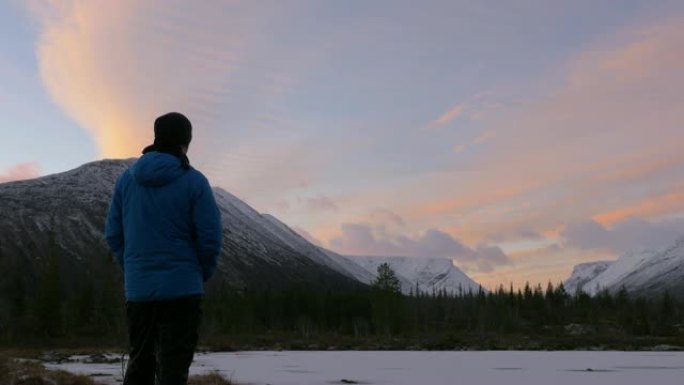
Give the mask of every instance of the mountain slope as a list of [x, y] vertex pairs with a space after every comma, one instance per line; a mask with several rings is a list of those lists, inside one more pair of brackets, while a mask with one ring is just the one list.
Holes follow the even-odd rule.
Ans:
[[622, 286], [626, 288], [628, 292], [639, 293], [651, 296], [657, 296], [661, 295], [666, 291], [680, 298], [684, 298], [684, 236], [672, 245], [655, 253], [641, 264], [638, 269], [633, 269], [627, 274], [621, 277], [621, 279], [609, 288], [614, 291], [619, 290]]
[[573, 270], [570, 277], [564, 283], [564, 287], [567, 292], [573, 294], [580, 290], [586, 291], [589, 286], [586, 284], [593, 280], [607, 269], [609, 268], [613, 261], [598, 261], [596, 262], [592, 262], [576, 265]]
[[[8, 271], [21, 264], [34, 275], [41, 262], [48, 254], [56, 252], [65, 257], [65, 272], [87, 270], [109, 253], [103, 234], [104, 224], [113, 185], [120, 174], [135, 161], [130, 160], [106, 160], [89, 163], [70, 171], [30, 180], [0, 184], [0, 273]], [[268, 228], [271, 222], [246, 204], [222, 189], [215, 189], [216, 200], [222, 214], [223, 234], [223, 247], [218, 265], [217, 284], [222, 282], [234, 287], [281, 287], [299, 285], [326, 287], [347, 287], [360, 285], [357, 280], [296, 249]]]
[[454, 265], [452, 259], [442, 258], [396, 257], [355, 256], [349, 258], [361, 266], [375, 277], [377, 273], [377, 267], [383, 263], [388, 263], [390, 267], [396, 274], [401, 284], [404, 294], [417, 289], [422, 292], [431, 293], [435, 291], [445, 291], [450, 294], [468, 293], [468, 291], [477, 292], [480, 286]]
[[294, 249], [299, 251], [308, 256], [313, 260], [318, 262], [357, 280], [368, 284], [375, 276], [348, 258], [329, 250], [314, 245], [291, 229], [285, 224], [272, 215], [266, 214], [262, 214], [263, 223], [264, 227], [277, 237]]
[[[421, 291], [445, 290], [451, 293], [478, 289], [478, 285], [454, 266], [451, 260], [435, 258], [404, 258], [348, 257], [312, 244], [275, 217], [260, 213], [230, 193], [220, 188], [214, 188], [215, 198], [222, 215], [223, 247], [218, 264], [218, 275], [210, 284], [244, 288], [276, 288], [297, 285], [324, 287], [355, 287], [370, 283], [375, 279], [377, 266], [386, 260], [398, 274], [405, 292], [418, 286]], [[89, 163], [70, 171], [30, 180], [0, 184], [0, 274], [21, 270], [26, 286], [51, 254], [63, 257], [62, 271], [72, 278], [80, 274], [97, 276], [119, 270], [112, 264], [110, 252], [104, 240], [103, 229], [112, 189], [117, 177], [136, 160], [104, 160]]]
[[[684, 298], [684, 236], [668, 247], [657, 250], [644, 250], [637, 252], [630, 252], [623, 255], [598, 274], [584, 282], [582, 290], [592, 295], [601, 290], [607, 290], [614, 293], [624, 288], [628, 292], [636, 295], [653, 296], [661, 295], [666, 291], [680, 298]], [[573, 277], [566, 282], [569, 286], [571, 280], [580, 276], [573, 273]], [[576, 271], [581, 265], [575, 267]]]

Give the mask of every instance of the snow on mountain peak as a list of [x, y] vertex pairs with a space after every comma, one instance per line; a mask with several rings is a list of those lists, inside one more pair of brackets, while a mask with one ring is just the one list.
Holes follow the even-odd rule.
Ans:
[[480, 286], [454, 265], [453, 261], [447, 258], [417, 257], [397, 257], [361, 256], [348, 256], [349, 259], [357, 263], [374, 276], [377, 276], [377, 267], [386, 262], [397, 276], [402, 286], [402, 291], [406, 293], [416, 289], [422, 292], [443, 291], [452, 294], [467, 293], [468, 291], [477, 292]]
[[598, 261], [596, 262], [591, 262], [579, 264], [574, 267], [571, 276], [564, 283], [564, 287], [567, 292], [573, 294], [580, 290], [586, 291], [588, 288], [587, 283], [593, 280], [607, 269], [609, 268], [614, 261]]
[[602, 290], [614, 292], [624, 288], [629, 292], [636, 293], [640, 295], [656, 295], [667, 290], [680, 297], [684, 297], [684, 237], [680, 237], [671, 246], [657, 250], [645, 250], [627, 252], [603, 268], [601, 264], [606, 264], [606, 262], [589, 263], [576, 266], [571, 277], [566, 282], [566, 287], [570, 293], [579, 288], [592, 296]]
[[[378, 265], [387, 261], [397, 274], [405, 293], [417, 287], [423, 292], [444, 291], [452, 293], [477, 291], [479, 286], [454, 265], [450, 259], [441, 258], [377, 257], [346, 257], [312, 244], [275, 217], [260, 213], [226, 190], [214, 186], [213, 191], [223, 218], [224, 246], [218, 268], [228, 280], [241, 288], [251, 282], [269, 281], [273, 285], [302, 280], [309, 280], [326, 284], [357, 282], [369, 284], [375, 279]], [[14, 244], [18, 250], [29, 250], [26, 245], [42, 244], [45, 240], [40, 237], [57, 228], [57, 242], [77, 259], [98, 247], [106, 250], [103, 235], [103, 225], [113, 187], [118, 177], [137, 160], [132, 159], [107, 159], [88, 163], [69, 171], [33, 179], [0, 184], [0, 197], [3, 204], [0, 208], [0, 238], [6, 237], [4, 244]], [[27, 257], [31, 257], [32, 252], [26, 251]]]

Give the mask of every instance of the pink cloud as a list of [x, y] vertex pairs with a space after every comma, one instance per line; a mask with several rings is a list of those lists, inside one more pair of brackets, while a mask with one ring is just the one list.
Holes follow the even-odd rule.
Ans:
[[[407, 221], [431, 222], [442, 229], [458, 229], [457, 233], [471, 245], [498, 233], [514, 235], [517, 228], [531, 228], [540, 232], [556, 228], [571, 221], [593, 218], [607, 225], [631, 216], [647, 219], [684, 213], [680, 179], [684, 164], [680, 143], [684, 140], [684, 99], [681, 91], [684, 87], [684, 18], [674, 18], [659, 21], [651, 25], [619, 32], [590, 46], [569, 61], [561, 78], [545, 79], [546, 83], [560, 85], [510, 107], [490, 114], [481, 122], [485, 133], [496, 131], [496, 138], [480, 151], [468, 153], [467, 165], [460, 162], [451, 171], [437, 172], [420, 180], [423, 190], [397, 209], [404, 212]], [[493, 138], [490, 133], [475, 140], [479, 142]]]
[[481, 144], [490, 140], [491, 140], [496, 137], [496, 136], [495, 132], [491, 131], [485, 131], [473, 140], [473, 144]]
[[498, 247], [481, 245], [473, 248], [467, 246], [451, 235], [438, 229], [430, 229], [420, 235], [390, 234], [383, 228], [360, 223], [344, 223], [341, 227], [341, 234], [330, 240], [330, 247], [338, 253], [352, 255], [402, 256], [419, 257], [436, 257], [449, 258], [458, 262], [460, 266], [470, 271], [491, 272], [498, 266], [511, 264], [510, 258]]
[[649, 218], [684, 211], [684, 193], [677, 191], [660, 196], [651, 196], [635, 204], [599, 214], [593, 217], [594, 220], [604, 225], [613, 225], [630, 217]]
[[313, 197], [300, 198], [300, 201], [303, 205], [306, 210], [314, 212], [325, 211], [337, 211], [338, 207], [336, 203], [330, 198], [326, 196], [322, 195], [317, 196]]
[[568, 224], [561, 234], [565, 246], [581, 249], [601, 249], [608, 250], [617, 255], [630, 251], [653, 248], [657, 249], [668, 246], [679, 238], [684, 237], [684, 219], [675, 219], [656, 222], [652, 222], [632, 217], [616, 222], [612, 228], [608, 228], [593, 220], [587, 220]]
[[461, 116], [464, 111], [465, 106], [463, 104], [459, 104], [452, 107], [451, 109], [444, 113], [438, 118], [432, 121], [431, 126], [439, 126], [444, 125], [449, 123], [458, 117]]
[[19, 180], [30, 179], [35, 178], [40, 176], [40, 165], [36, 162], [23, 162], [15, 165], [6, 170], [4, 173], [0, 174], [0, 183], [4, 183]]
[[300, 227], [296, 226], [292, 228], [295, 232], [304, 238], [311, 243], [318, 246], [322, 246], [322, 242], [311, 234], [311, 233]]
[[407, 224], [402, 217], [396, 213], [390, 210], [382, 208], [377, 208], [370, 211], [369, 218], [372, 223], [385, 227], [393, 226], [399, 228], [403, 227]]

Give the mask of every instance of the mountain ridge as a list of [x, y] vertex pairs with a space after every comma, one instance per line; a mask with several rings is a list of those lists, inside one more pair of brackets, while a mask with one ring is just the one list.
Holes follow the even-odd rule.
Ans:
[[[37, 178], [0, 184], [0, 254], [12, 256], [4, 269], [18, 264], [21, 258], [28, 262], [29, 270], [36, 271], [40, 261], [52, 247], [69, 259], [67, 270], [101, 270], [88, 265], [100, 260], [102, 255], [111, 255], [103, 236], [104, 223], [113, 186], [119, 175], [135, 162], [135, 158], [123, 159], [107, 159], [86, 163], [74, 169]], [[223, 188], [213, 187], [214, 195], [222, 215], [223, 245], [218, 264], [220, 282], [239, 288], [273, 288], [300, 285], [309, 285], [321, 287], [356, 287], [370, 284], [376, 277], [375, 268], [365, 268], [353, 257], [345, 256], [312, 244], [277, 218], [269, 214], [262, 214]], [[405, 285], [416, 285], [413, 277], [403, 277]], [[473, 281], [454, 266], [468, 285]], [[430, 281], [427, 270], [422, 273], [424, 282]], [[431, 292], [432, 286], [423, 288]], [[0, 274], [4, 267], [0, 263]], [[415, 258], [424, 261], [431, 259]], [[443, 283], [438, 288], [445, 288]]]
[[[684, 298], [684, 236], [678, 238], [671, 244], [656, 250], [650, 249], [627, 252], [614, 261], [610, 262], [605, 269], [592, 277], [584, 276], [583, 287], [578, 287], [588, 294], [594, 295], [601, 291], [606, 290], [611, 293], [615, 293], [623, 289], [629, 293], [640, 296], [659, 296], [667, 292], [677, 297]], [[581, 275], [574, 272], [565, 284], [582, 279]]]

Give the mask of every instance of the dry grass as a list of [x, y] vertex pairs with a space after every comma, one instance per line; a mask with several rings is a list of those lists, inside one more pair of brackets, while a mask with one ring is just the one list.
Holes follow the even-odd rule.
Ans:
[[77, 375], [62, 371], [50, 371], [44, 368], [41, 364], [34, 362], [15, 360], [0, 356], [0, 385], [95, 385], [96, 383], [87, 376]]
[[[40, 363], [31, 361], [11, 359], [0, 353], [0, 385], [98, 385], [98, 383], [92, 380], [90, 377], [82, 375], [76, 375], [63, 371], [53, 371], [45, 369]], [[239, 385], [226, 379], [217, 373], [210, 373], [210, 374], [190, 376], [188, 385]]]
[[238, 385], [221, 376], [220, 374], [216, 373], [209, 373], [211, 374], [200, 375], [196, 375], [189, 378], [188, 385]]

